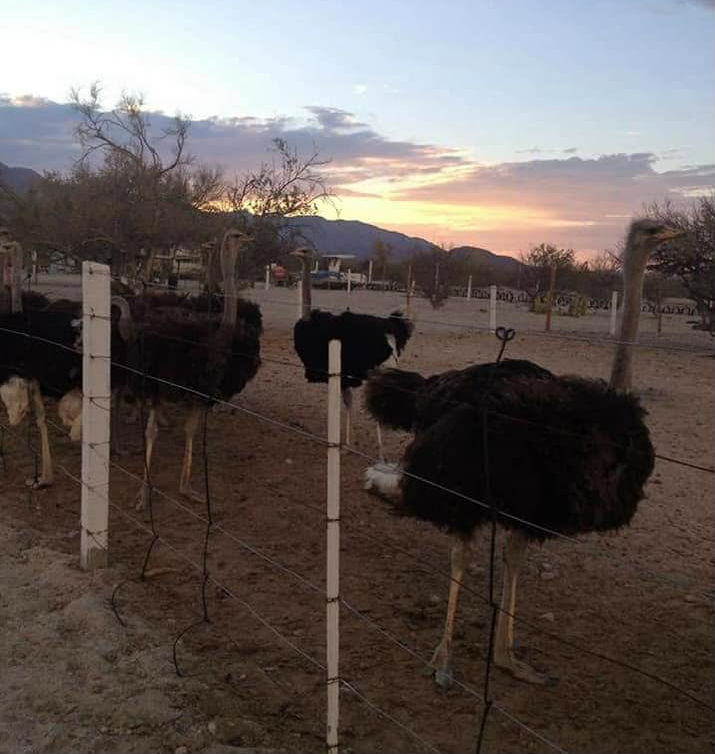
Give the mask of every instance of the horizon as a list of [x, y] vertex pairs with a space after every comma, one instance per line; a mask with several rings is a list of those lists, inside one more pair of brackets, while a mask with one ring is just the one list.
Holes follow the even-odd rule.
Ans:
[[[67, 171], [78, 151], [71, 135], [75, 116], [66, 102], [70, 87], [87, 87], [92, 80], [102, 81], [104, 109], [112, 109], [121, 91], [143, 92], [157, 132], [166, 114], [179, 110], [194, 115], [187, 146], [200, 163], [224, 165], [228, 176], [253, 169], [268, 158], [272, 138], [283, 138], [303, 156], [315, 146], [327, 163], [324, 176], [337, 197], [338, 214], [321, 210], [324, 219], [355, 220], [446, 246], [474, 246], [513, 256], [543, 242], [574, 249], [583, 257], [617, 246], [629, 221], [648, 203], [669, 199], [679, 206], [714, 189], [715, 169], [712, 134], [715, 129], [713, 15], [715, 0], [639, 0], [625, 7], [611, 0], [575, 7], [563, 0], [544, 5], [532, 0], [483, 8], [461, 0], [443, 12], [427, 4], [371, 3], [360, 11], [316, 2], [306, 5], [270, 2], [237, 10], [225, 0], [211, 0], [199, 10], [188, 3], [142, 8], [144, 23], [137, 25], [123, 3], [76, 0], [59, 9], [47, 0], [38, 0], [31, 8], [15, 7], [6, 14], [8, 26], [16, 31], [7, 43], [6, 58], [24, 61], [6, 72], [0, 94], [0, 161], [12, 167]], [[225, 19], [202, 38], [209, 14]], [[114, 13], [111, 29], [106, 26], [107, 13]]]

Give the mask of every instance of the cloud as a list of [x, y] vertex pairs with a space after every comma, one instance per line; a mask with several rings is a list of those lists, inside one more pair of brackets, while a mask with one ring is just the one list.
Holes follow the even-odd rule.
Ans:
[[[547, 240], [576, 248], [597, 249], [612, 245], [622, 232], [625, 218], [641, 212], [644, 204], [669, 198], [677, 204], [708, 191], [715, 185], [715, 165], [699, 165], [659, 172], [654, 169], [658, 157], [650, 153], [604, 155], [596, 158], [543, 159], [474, 167], [454, 180], [405, 190], [397, 197], [402, 201], [427, 205], [438, 202], [457, 212], [459, 207], [472, 212], [472, 234], [498, 248], [506, 248], [517, 239], [525, 246]], [[493, 213], [500, 216], [505, 213], [512, 220], [495, 225], [488, 222]], [[461, 229], [468, 230], [468, 214]]]
[[[528, 248], [528, 244], [548, 241], [580, 249], [600, 249], [615, 244], [631, 214], [641, 210], [643, 203], [668, 198], [678, 202], [703, 193], [715, 184], [715, 165], [691, 165], [657, 172], [658, 156], [651, 153], [613, 154], [586, 159], [575, 156], [576, 147], [556, 150], [533, 147], [526, 152], [533, 159], [490, 165], [479, 164], [459, 150], [432, 144], [388, 139], [349, 111], [316, 105], [305, 108], [305, 118], [212, 117], [192, 122], [187, 145], [200, 163], [224, 166], [227, 177], [250, 170], [271, 159], [272, 139], [281, 138], [305, 156], [318, 149], [321, 159], [331, 160], [323, 169], [327, 181], [341, 198], [341, 217], [372, 222], [404, 232], [502, 250]], [[13, 98], [0, 94], [0, 163], [43, 170], [67, 170], [80, 152], [72, 134], [78, 118], [70, 106], [31, 96]], [[151, 123], [158, 134], [170, 120], [167, 115], [151, 113]], [[662, 152], [660, 158], [676, 156], [675, 148]]]
[[355, 84], [353, 87], [353, 92], [358, 95], [364, 95], [367, 91], [368, 87], [364, 84]]

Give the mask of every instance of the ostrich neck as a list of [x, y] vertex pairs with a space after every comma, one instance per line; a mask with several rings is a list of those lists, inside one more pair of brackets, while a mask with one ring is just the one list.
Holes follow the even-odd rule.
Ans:
[[623, 277], [624, 287], [624, 297], [621, 322], [610, 381], [610, 387], [615, 390], [624, 392], [630, 390], [632, 377], [632, 343], [637, 339], [641, 306], [643, 280], [647, 258], [645, 254], [635, 257], [634, 250], [628, 248], [624, 257]]
[[311, 271], [312, 263], [310, 257], [306, 256], [303, 260], [303, 273], [301, 287], [302, 319], [307, 319], [309, 318], [312, 305], [312, 288]]
[[237, 317], [237, 293], [235, 275], [238, 253], [237, 245], [233, 241], [229, 241], [221, 248], [221, 265], [223, 277], [223, 288], [224, 294], [223, 311], [221, 323], [222, 327], [235, 328]]

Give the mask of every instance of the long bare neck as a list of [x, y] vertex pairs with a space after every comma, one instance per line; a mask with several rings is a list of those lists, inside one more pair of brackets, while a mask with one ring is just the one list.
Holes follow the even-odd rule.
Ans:
[[310, 256], [306, 255], [303, 259], [303, 273], [301, 287], [302, 319], [306, 320], [309, 319], [312, 306], [312, 285], [311, 272], [312, 262]]
[[226, 237], [223, 242], [220, 253], [221, 255], [220, 259], [223, 278], [223, 289], [224, 293], [223, 310], [221, 325], [222, 328], [235, 328], [237, 317], [237, 292], [235, 275], [238, 257], [239, 242], [236, 238]]
[[641, 306], [643, 280], [648, 256], [644, 253], [638, 253], [628, 244], [624, 256], [623, 272], [624, 294], [621, 322], [612, 370], [609, 384], [612, 389], [621, 392], [626, 392], [631, 389], [632, 377], [632, 354], [633, 344], [637, 338]]

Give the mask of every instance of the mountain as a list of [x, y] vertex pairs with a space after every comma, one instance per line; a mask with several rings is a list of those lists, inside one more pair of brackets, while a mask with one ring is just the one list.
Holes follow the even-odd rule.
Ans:
[[[374, 253], [374, 244], [378, 240], [391, 247], [391, 260], [407, 259], [413, 252], [422, 252], [437, 249], [435, 245], [419, 237], [411, 237], [398, 232], [386, 230], [360, 221], [330, 220], [317, 216], [296, 218], [291, 224], [292, 229], [299, 229], [304, 237], [321, 253], [344, 254], [353, 254], [359, 259], [369, 258]], [[463, 246], [452, 249], [449, 253], [462, 257], [475, 257], [486, 271], [498, 273], [512, 273], [517, 271], [522, 264], [510, 256], [500, 255], [479, 247]]]
[[[359, 221], [349, 220], [330, 220], [317, 216], [293, 218], [289, 226], [298, 231], [321, 253], [342, 254], [353, 254], [359, 259], [365, 259], [373, 254], [376, 241], [381, 241], [391, 249], [390, 257], [392, 261], [408, 258], [411, 254], [433, 250], [438, 247], [424, 239], [385, 229]], [[476, 257], [480, 264], [491, 273], [512, 273], [520, 267], [520, 263], [511, 257], [499, 255], [479, 247], [463, 246], [451, 250], [450, 253], [464, 257]], [[42, 180], [42, 176], [32, 169], [20, 167], [9, 167], [0, 161], [0, 181], [19, 193], [23, 193]]]
[[43, 177], [32, 169], [21, 167], [9, 167], [0, 161], [0, 183], [4, 184], [17, 193], [24, 193], [38, 183]]
[[391, 246], [391, 258], [396, 259], [407, 257], [414, 251], [428, 251], [435, 246], [421, 238], [408, 236], [398, 232], [386, 230], [360, 221], [330, 220], [317, 216], [307, 216], [293, 219], [289, 226], [299, 231], [320, 253], [345, 254], [352, 254], [361, 259], [371, 256], [374, 251], [374, 243], [379, 240]]
[[462, 246], [451, 249], [450, 254], [455, 255], [459, 258], [463, 258], [476, 257], [479, 267], [489, 273], [504, 274], [517, 274], [523, 265], [520, 261], [512, 257], [505, 255], [499, 255], [480, 247]]

